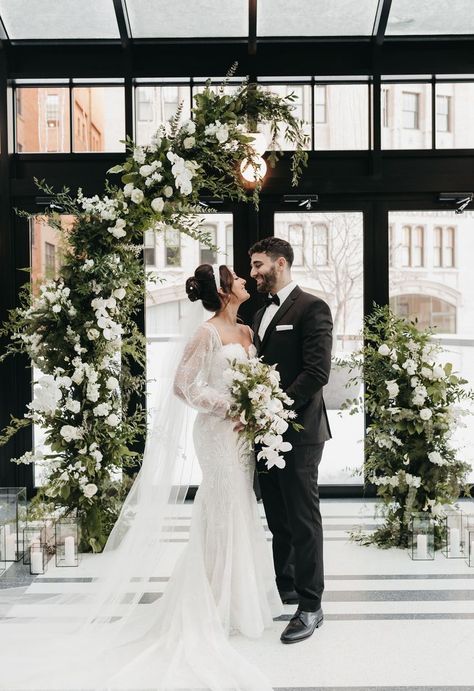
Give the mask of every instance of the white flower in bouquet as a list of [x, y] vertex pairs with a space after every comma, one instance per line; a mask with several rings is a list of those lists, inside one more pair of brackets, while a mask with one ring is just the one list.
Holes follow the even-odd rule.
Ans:
[[398, 357], [398, 356], [397, 352], [395, 348], [392, 348], [390, 352], [390, 357], [393, 362], [396, 362]]
[[119, 300], [124, 300], [122, 299], [126, 296], [126, 292], [125, 288], [121, 287], [119, 288], [114, 290], [112, 294], [115, 297]]
[[97, 485], [93, 483], [83, 484], [82, 490], [85, 497], [89, 499], [91, 498], [97, 493], [98, 489]]
[[120, 420], [117, 414], [113, 413], [111, 413], [111, 414], [107, 416], [105, 420], [106, 424], [112, 427], [117, 427], [119, 424]]
[[183, 124], [183, 128], [186, 132], [186, 133], [190, 135], [194, 134], [196, 130], [196, 126], [194, 122], [191, 120], [189, 120]]
[[381, 344], [378, 349], [378, 353], [383, 356], [388, 356], [390, 353], [390, 349], [388, 345], [386, 344]]
[[133, 201], [137, 205], [142, 203], [144, 199], [144, 194], [142, 190], [137, 188], [135, 188], [132, 192], [131, 197], [131, 201]]
[[143, 147], [139, 146], [136, 146], [133, 152], [133, 158], [136, 163], [140, 165], [144, 164], [146, 159], [146, 153]]
[[447, 464], [447, 462], [446, 462], [438, 451], [433, 451], [428, 454], [428, 458], [430, 462], [436, 465], [442, 466]]
[[440, 365], [436, 365], [433, 369], [433, 378], [437, 380], [443, 379], [446, 376], [444, 368]]
[[110, 376], [107, 380], [106, 384], [106, 388], [111, 391], [115, 390], [119, 388], [119, 382], [117, 378], [112, 376]]
[[123, 193], [125, 197], [131, 197], [132, 193], [134, 189], [134, 184], [130, 182], [131, 183], [128, 183], [124, 186]]
[[126, 235], [126, 229], [125, 231], [126, 222], [122, 219], [117, 219], [114, 226], [108, 228], [108, 232], [112, 234], [115, 238], [120, 239]]
[[173, 189], [172, 187], [168, 185], [169, 186], [165, 186], [163, 190], [163, 193], [165, 197], [170, 198], [173, 194]]
[[152, 200], [151, 205], [152, 210], [156, 213], [160, 213], [163, 211], [164, 205], [164, 201], [162, 197], [157, 197]]
[[52, 414], [56, 409], [61, 399], [62, 394], [61, 391], [52, 375], [44, 375], [38, 380], [38, 384], [35, 388], [35, 394], [34, 399], [28, 406], [29, 409], [36, 412], [47, 414]]
[[389, 380], [385, 382], [389, 397], [390, 399], [396, 398], [399, 392], [399, 387], [395, 380]]
[[411, 340], [407, 342], [407, 347], [410, 352], [415, 353], [419, 351], [420, 350], [420, 346], [415, 341], [411, 341]]
[[416, 362], [412, 359], [408, 358], [402, 365], [402, 366], [406, 371], [408, 375], [415, 375], [415, 374], [417, 370]]
[[412, 377], [410, 381], [412, 387], [415, 388], [420, 384], [420, 379], [417, 377]]
[[91, 328], [93, 329], [88, 329], [86, 332], [87, 338], [92, 341], [99, 339], [100, 333], [97, 329]]
[[139, 172], [142, 177], [146, 177], [150, 175], [154, 172], [154, 167], [151, 165], [143, 165], [139, 168]]
[[65, 408], [75, 414], [79, 413], [80, 411], [81, 406], [80, 401], [73, 399], [69, 399], [68, 397], [65, 404]]
[[188, 150], [194, 147], [196, 142], [195, 137], [191, 136], [188, 137], [183, 140], [183, 145], [186, 150]]
[[433, 371], [429, 368], [425, 366], [424, 365], [421, 369], [421, 375], [426, 379], [432, 380], [433, 378]]
[[100, 403], [100, 404], [94, 407], [93, 412], [96, 417], [106, 417], [110, 412], [110, 407], [108, 403]]
[[432, 413], [431, 409], [427, 408], [424, 408], [420, 410], [420, 418], [425, 421], [427, 421], [432, 417]]
[[74, 427], [70, 425], [65, 425], [61, 427], [60, 432], [61, 436], [65, 439], [66, 442], [70, 442], [74, 440], [81, 439], [83, 436], [83, 430], [79, 427]]
[[55, 313], [57, 313], [61, 312], [61, 305], [57, 303], [52, 306], [52, 311]]

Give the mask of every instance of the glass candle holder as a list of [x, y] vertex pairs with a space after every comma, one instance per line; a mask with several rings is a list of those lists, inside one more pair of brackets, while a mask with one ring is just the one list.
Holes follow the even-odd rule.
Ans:
[[445, 545], [442, 551], [447, 558], [464, 558], [464, 520], [463, 513], [461, 510], [453, 508], [447, 508], [444, 513], [444, 525]]
[[29, 548], [30, 574], [35, 575], [39, 575], [44, 574], [47, 568], [47, 552], [45, 546], [38, 541], [33, 541]]
[[61, 567], [77, 567], [79, 563], [79, 554], [78, 550], [79, 542], [79, 530], [77, 518], [73, 516], [60, 518], [55, 525], [56, 566]]
[[15, 562], [20, 560], [23, 555], [23, 549], [22, 532], [26, 522], [27, 509], [26, 511], [27, 502], [26, 487], [0, 487], [0, 524], [3, 528], [3, 540], [4, 551], [3, 553], [5, 562]]
[[36, 542], [46, 547], [46, 527], [43, 521], [35, 521], [27, 524], [27, 525], [23, 530], [23, 564], [30, 565], [30, 547], [32, 543]]
[[423, 512], [415, 512], [411, 515], [409, 533], [409, 555], [414, 560], [434, 560], [434, 521], [430, 514]]

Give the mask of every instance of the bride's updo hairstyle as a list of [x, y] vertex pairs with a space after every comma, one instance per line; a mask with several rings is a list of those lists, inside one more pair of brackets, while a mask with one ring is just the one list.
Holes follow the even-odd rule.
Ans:
[[[219, 312], [227, 303], [218, 292], [213, 267], [209, 264], [202, 264], [196, 268], [194, 275], [188, 278], [186, 282], [186, 292], [190, 301], [202, 300], [202, 303], [205, 309], [211, 312]], [[234, 279], [232, 273], [226, 265], [219, 266], [220, 286], [219, 286], [226, 295], [231, 296]]]

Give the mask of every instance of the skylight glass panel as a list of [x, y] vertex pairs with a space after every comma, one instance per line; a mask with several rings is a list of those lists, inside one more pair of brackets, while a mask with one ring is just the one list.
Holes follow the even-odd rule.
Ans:
[[175, 0], [171, 2], [163, 0], [127, 0], [127, 8], [133, 38], [192, 38], [215, 37], [242, 37], [248, 35], [248, 0], [196, 0], [192, 2], [188, 0]]
[[270, 36], [368, 36], [372, 34], [377, 6], [377, 0], [311, 0], [294, 0], [290, 3], [285, 0], [261, 0], [258, 4], [257, 27], [257, 35], [262, 37]]
[[116, 39], [120, 37], [112, 0], [0, 0], [0, 15], [11, 40], [41, 39], [49, 40], [72, 39]]
[[387, 26], [386, 35], [461, 35], [474, 33], [474, 9], [472, 0], [427, 0], [393, 0]]

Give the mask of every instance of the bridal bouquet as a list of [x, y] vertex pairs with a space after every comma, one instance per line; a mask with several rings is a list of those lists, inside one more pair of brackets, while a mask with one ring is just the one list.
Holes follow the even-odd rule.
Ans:
[[257, 460], [265, 459], [267, 470], [273, 467], [284, 468], [286, 464], [282, 454], [291, 450], [292, 446], [289, 442], [283, 441], [282, 434], [288, 429], [289, 421], [294, 429], [299, 430], [303, 426], [290, 421], [296, 417], [296, 413], [284, 406], [294, 403], [280, 387], [280, 376], [275, 365], [271, 366], [264, 363], [257, 356], [242, 360], [231, 360], [229, 368], [223, 372], [224, 382], [229, 386], [232, 397], [229, 417], [238, 418], [244, 427], [240, 433], [251, 445], [257, 444], [261, 447], [257, 454]]

